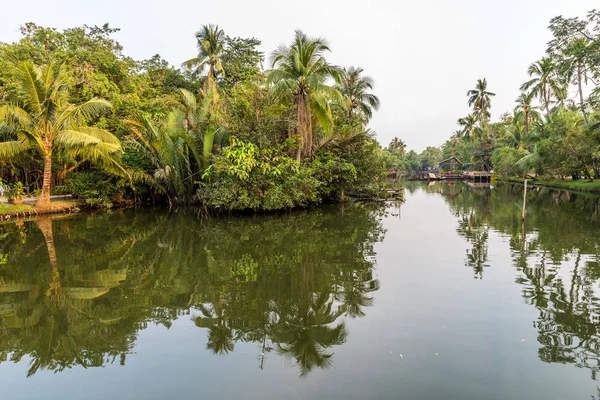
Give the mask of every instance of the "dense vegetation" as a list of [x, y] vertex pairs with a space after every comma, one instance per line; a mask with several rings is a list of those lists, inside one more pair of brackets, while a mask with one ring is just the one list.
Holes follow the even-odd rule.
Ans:
[[530, 79], [520, 86], [521, 93], [515, 102], [515, 109], [501, 115], [498, 122], [490, 122], [492, 103], [495, 93], [489, 90], [486, 78], [478, 79], [474, 88], [467, 93], [467, 100], [472, 111], [466, 116], [458, 119], [459, 127], [440, 148], [429, 148], [422, 153], [406, 152], [401, 140], [395, 139], [389, 146], [389, 151], [397, 156], [396, 165], [405, 170], [427, 169], [443, 159], [455, 156], [465, 164], [464, 168], [483, 170], [493, 170], [500, 176], [523, 176], [530, 174], [544, 175], [547, 179], [563, 179], [567, 177], [592, 179], [599, 176], [600, 170], [600, 69], [600, 11], [593, 10], [584, 18], [567, 18], [560, 16], [551, 20], [549, 28], [554, 38], [548, 43], [546, 55], [541, 59], [532, 63], [528, 69]]
[[109, 26], [79, 27], [62, 31], [29, 23], [21, 28], [22, 38], [16, 43], [0, 45], [0, 175], [5, 181], [18, 179], [26, 193], [42, 193], [37, 208], [48, 208], [51, 192], [71, 193], [85, 200], [91, 205], [110, 206], [116, 202], [195, 204], [218, 210], [273, 210], [302, 206], [327, 200], [343, 200], [345, 196], [377, 193], [379, 178], [386, 173], [387, 157], [366, 125], [380, 102], [372, 92], [374, 82], [357, 67], [342, 68], [328, 62], [329, 45], [325, 39], [310, 37], [297, 30], [290, 45], [281, 45], [273, 52], [264, 70], [265, 57], [259, 49], [260, 41], [254, 38], [229, 37], [217, 25], [204, 25], [196, 34], [197, 54], [177, 69], [157, 55], [148, 60], [136, 61], [125, 55], [122, 47], [113, 37], [118, 30]]

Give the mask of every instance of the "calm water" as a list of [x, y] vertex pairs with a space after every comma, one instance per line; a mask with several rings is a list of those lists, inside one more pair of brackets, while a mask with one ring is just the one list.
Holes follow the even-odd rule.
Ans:
[[437, 184], [407, 186], [403, 204], [328, 207], [285, 215], [200, 219], [190, 213], [118, 212], [0, 226], [0, 388], [3, 399], [137, 399], [196, 398], [225, 399], [587, 399], [599, 397], [600, 311], [600, 205], [597, 197], [543, 190], [529, 194], [527, 222], [520, 223], [521, 187], [500, 186], [493, 189]]

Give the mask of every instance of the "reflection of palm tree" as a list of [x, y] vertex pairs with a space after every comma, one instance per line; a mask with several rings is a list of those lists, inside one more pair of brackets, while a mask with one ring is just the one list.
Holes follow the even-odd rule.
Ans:
[[36, 220], [36, 222], [45, 239], [47, 249], [52, 273], [52, 277], [48, 294], [52, 298], [56, 300], [60, 298], [61, 287], [60, 286], [60, 274], [58, 269], [58, 265], [53, 235], [53, 229], [52, 220], [49, 218], [41, 218]]
[[346, 315], [353, 318], [357, 317], [361, 317], [365, 315], [362, 309], [373, 305], [373, 298], [371, 294], [379, 289], [379, 281], [373, 278], [372, 270], [365, 272], [351, 271], [342, 283], [342, 292], [335, 298], [343, 302], [341, 309]]
[[467, 241], [472, 243], [472, 247], [467, 253], [466, 265], [474, 269], [475, 277], [482, 279], [483, 269], [487, 261], [488, 253], [488, 246], [487, 242], [489, 234], [488, 229], [479, 218], [475, 214], [471, 213], [472, 214], [463, 216], [459, 223], [457, 230], [459, 234], [467, 239]]
[[202, 304], [196, 307], [201, 311], [202, 315], [195, 318], [195, 322], [196, 326], [208, 329], [208, 336], [207, 349], [211, 350], [214, 354], [225, 354], [234, 350], [233, 331], [227, 324], [226, 319], [219, 307], [213, 308]]
[[331, 366], [333, 353], [326, 353], [327, 348], [345, 343], [347, 334], [343, 322], [331, 328], [329, 325], [334, 323], [340, 315], [339, 311], [332, 311], [333, 305], [327, 293], [322, 293], [315, 298], [308, 307], [301, 306], [292, 313], [283, 315], [273, 339], [277, 344], [279, 353], [286, 357], [293, 358], [300, 368], [301, 376], [306, 376], [315, 366], [324, 369]]

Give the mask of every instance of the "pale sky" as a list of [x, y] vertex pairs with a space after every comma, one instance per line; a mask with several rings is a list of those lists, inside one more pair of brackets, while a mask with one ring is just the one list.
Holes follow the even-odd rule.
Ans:
[[487, 77], [490, 91], [497, 93], [492, 102], [492, 119], [513, 108], [520, 84], [527, 79], [526, 71], [529, 64], [543, 56], [550, 34], [547, 28], [550, 18], [559, 15], [584, 17], [587, 11], [600, 6], [596, 0], [458, 0], [376, 1], [324, 0], [281, 1], [259, 0], [201, 1], [169, 0], [104, 0], [96, 2], [80, 0], [30, 0], [26, 2], [10, 1], [3, 5], [3, 22], [0, 26], [0, 42], [13, 42], [19, 38], [18, 27], [26, 22], [62, 29], [75, 26], [108, 24], [122, 29], [116, 37], [123, 46], [125, 54], [136, 59], [146, 59], [157, 53], [176, 66], [196, 54], [194, 34], [202, 24], [217, 23], [229, 36], [254, 37], [262, 40], [262, 49], [268, 56], [278, 43], [290, 43], [295, 29], [303, 29], [308, 35], [327, 37], [331, 45], [330, 62], [343, 66], [360, 65], [375, 81], [375, 92], [383, 104], [369, 125], [377, 132], [380, 143], [387, 144], [395, 135], [405, 140], [409, 148], [419, 151], [429, 145], [441, 145], [457, 128], [456, 119], [467, 115], [466, 93], [479, 78]]

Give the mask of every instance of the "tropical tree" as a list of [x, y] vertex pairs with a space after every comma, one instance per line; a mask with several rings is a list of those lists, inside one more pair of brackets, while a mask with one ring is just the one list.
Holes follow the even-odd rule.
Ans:
[[591, 75], [595, 73], [595, 65], [597, 62], [597, 56], [590, 41], [584, 37], [571, 42], [562, 52], [563, 58], [561, 65], [561, 72], [564, 74], [566, 82], [571, 82], [577, 85], [581, 112], [586, 124], [588, 123], [584, 102], [583, 88], [584, 84], [587, 85]]
[[218, 25], [208, 24], [210, 25], [203, 25], [200, 30], [196, 33], [196, 37], [198, 50], [198, 56], [184, 62], [183, 66], [198, 73], [202, 73], [208, 66], [208, 71], [206, 85], [207, 91], [216, 92], [216, 80], [219, 74], [224, 74], [224, 69], [221, 60], [224, 50], [226, 38], [223, 30], [218, 27]]
[[11, 140], [0, 143], [0, 158], [9, 159], [32, 148], [43, 156], [44, 166], [42, 193], [36, 205], [37, 209], [46, 209], [50, 207], [50, 196], [53, 154], [58, 151], [79, 158], [120, 169], [114, 157], [122, 151], [119, 140], [108, 131], [85, 125], [110, 107], [110, 103], [102, 99], [94, 98], [80, 105], [70, 104], [65, 69], [63, 65], [58, 66], [52, 61], [41, 67], [36, 67], [29, 61], [20, 61], [13, 56], [5, 53], [11, 60], [14, 70], [14, 77], [18, 84], [18, 101], [0, 106], [0, 131]]
[[372, 77], [361, 75], [365, 71], [361, 68], [352, 66], [347, 69], [344, 69], [341, 75], [340, 83], [335, 86], [344, 97], [347, 103], [348, 117], [350, 118], [358, 112], [364, 119], [366, 123], [372, 118], [373, 110], [378, 110], [380, 105], [379, 97], [369, 92], [374, 88], [374, 83]]
[[[196, 35], [198, 51], [198, 56], [183, 63], [183, 66], [198, 73], [201, 73], [208, 68], [207, 77], [203, 94], [205, 100], [200, 104], [196, 104], [196, 98], [186, 90], [180, 90], [180, 94], [181, 102], [184, 108], [195, 113], [202, 111], [203, 119], [208, 123], [201, 125], [204, 129], [203, 151], [204, 159], [202, 165], [206, 166], [208, 158], [212, 152], [214, 142], [214, 138], [218, 130], [219, 108], [219, 94], [216, 85], [216, 80], [219, 75], [224, 75], [224, 68], [222, 62], [225, 52], [225, 46], [227, 39], [223, 30], [218, 27], [218, 25], [208, 24], [210, 25], [203, 25]], [[185, 130], [189, 129], [186, 125]]]
[[297, 29], [294, 40], [290, 46], [280, 45], [272, 54], [272, 69], [268, 75], [268, 82], [272, 84], [274, 92], [282, 97], [291, 95], [296, 111], [296, 126], [290, 132], [290, 137], [297, 136], [300, 141], [296, 157], [311, 157], [313, 150], [313, 116], [326, 132], [331, 130], [333, 120], [330, 105], [330, 99], [336, 99], [341, 100], [341, 95], [337, 89], [327, 85], [327, 81], [332, 78], [339, 80], [341, 71], [339, 67], [329, 64], [325, 58], [325, 53], [330, 51], [327, 41], [322, 38], [311, 38], [301, 31]]
[[190, 202], [193, 193], [192, 164], [193, 156], [198, 164], [202, 163], [195, 150], [195, 146], [186, 132], [178, 131], [172, 129], [173, 124], [170, 120], [177, 117], [172, 113], [165, 120], [156, 123], [145, 116], [140, 114], [133, 118], [126, 121], [130, 127], [133, 136], [125, 144], [153, 164], [154, 170], [152, 174], [147, 174], [143, 172], [137, 172], [137, 177], [151, 185], [167, 196], [170, 204]]
[[397, 137], [394, 137], [390, 143], [388, 147], [390, 151], [398, 153], [400, 156], [404, 156], [406, 149], [407, 146], [405, 142]]
[[482, 79], [478, 79], [475, 88], [468, 91], [467, 93], [469, 106], [472, 106], [474, 111], [473, 114], [474, 118], [478, 119], [480, 123], [480, 127], [484, 130], [491, 116], [490, 112], [491, 104], [491, 97], [495, 96], [494, 93], [487, 91], [487, 82], [486, 77]]
[[531, 92], [525, 92], [520, 94], [516, 101], [517, 105], [515, 108], [516, 116], [518, 118], [522, 117], [524, 122], [525, 135], [529, 132], [530, 122], [539, 119], [539, 114], [537, 111], [538, 107], [532, 104], [533, 100], [535, 96], [532, 90]]
[[[173, 132], [181, 132], [180, 136], [186, 143], [196, 159], [199, 163], [198, 166], [205, 166], [212, 152], [216, 135], [220, 133], [223, 129], [217, 126], [216, 122], [218, 114], [217, 109], [212, 108], [211, 97], [206, 97], [200, 101], [192, 92], [185, 89], [179, 89], [179, 103], [166, 118], [166, 127]], [[202, 158], [196, 150], [201, 146], [202, 148]]]
[[552, 59], [548, 57], [543, 57], [542, 59], [531, 64], [528, 69], [528, 74], [533, 78], [526, 82], [521, 86], [521, 90], [526, 91], [530, 90], [533, 95], [539, 99], [545, 108], [548, 115], [550, 114], [550, 103], [551, 105], [553, 95], [561, 90], [563, 85], [556, 72], [556, 66]]
[[520, 122], [518, 120], [511, 125], [506, 127], [503, 133], [503, 136], [497, 141], [501, 144], [507, 147], [515, 148], [522, 148], [526, 145], [527, 137], [527, 133], [524, 129]]
[[467, 141], [471, 141], [477, 136], [481, 136], [481, 128], [478, 127], [476, 118], [471, 114], [463, 118], [459, 118], [457, 121], [458, 125], [461, 127], [460, 132], [462, 138]]

